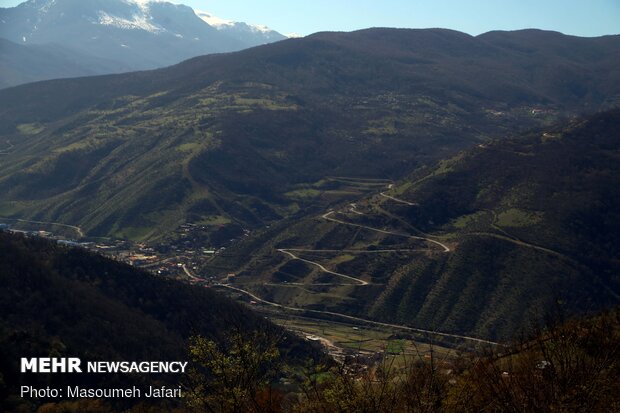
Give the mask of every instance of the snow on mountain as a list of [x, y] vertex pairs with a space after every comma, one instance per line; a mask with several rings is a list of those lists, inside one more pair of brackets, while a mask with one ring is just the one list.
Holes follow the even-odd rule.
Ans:
[[153, 33], [158, 33], [166, 30], [166, 29], [151, 22], [148, 16], [144, 15], [141, 16], [136, 14], [132, 15], [132, 20], [108, 14], [104, 11], [98, 11], [99, 18], [97, 22], [100, 24], [117, 27], [123, 29], [133, 29], [144, 30]]
[[254, 41], [255, 45], [258, 45], [280, 40], [286, 39], [287, 37], [271, 29], [264, 25], [254, 24], [249, 24], [242, 22], [237, 22], [221, 18], [204, 11], [195, 10], [197, 16], [211, 26], [234, 37], [241, 39], [254, 37]]
[[228, 27], [234, 26], [235, 22], [231, 20], [223, 19], [212, 15], [204, 11], [200, 11], [196, 10], [195, 12], [197, 16], [213, 27], [221, 29]]
[[55, 44], [80, 56], [87, 55], [95, 58], [118, 63], [116, 67], [138, 70], [167, 66], [195, 56], [213, 53], [231, 52], [287, 38], [264, 26], [246, 24], [218, 18], [203, 12], [196, 13], [191, 7], [162, 0], [28, 0], [13, 8], [0, 8], [0, 37], [19, 44], [37, 46]]

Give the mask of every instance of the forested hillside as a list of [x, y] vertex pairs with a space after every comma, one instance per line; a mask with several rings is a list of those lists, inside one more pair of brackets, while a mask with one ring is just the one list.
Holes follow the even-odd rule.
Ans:
[[[441, 332], [466, 334], [488, 338], [511, 339], [554, 313], [585, 313], [618, 304], [620, 295], [618, 254], [619, 250], [620, 173], [618, 160], [620, 148], [620, 112], [615, 110], [528, 133], [520, 137], [483, 144], [417, 172], [397, 184], [386, 182], [375, 196], [328, 211], [298, 222], [285, 222], [257, 235], [214, 260], [206, 272], [228, 267], [243, 273], [234, 283], [266, 299], [291, 306], [348, 314]], [[239, 263], [239, 256], [250, 257], [249, 263]]]
[[[279, 330], [269, 322], [219, 294], [205, 288], [157, 278], [147, 273], [83, 250], [63, 247], [42, 239], [21, 237], [0, 232], [0, 313], [3, 317], [0, 321], [0, 410], [16, 412], [17, 406], [28, 402], [18, 397], [19, 385], [44, 387], [52, 384], [57, 388], [70, 384], [105, 387], [158, 384], [183, 385], [187, 377], [178, 375], [118, 374], [101, 375], [19, 374], [20, 357], [79, 357], [85, 361], [188, 361], [188, 337], [199, 335], [223, 344], [232, 333], [252, 334], [256, 331]], [[294, 336], [283, 334], [281, 352], [292, 364], [304, 362], [316, 352]], [[34, 404], [46, 401], [29, 398]]]

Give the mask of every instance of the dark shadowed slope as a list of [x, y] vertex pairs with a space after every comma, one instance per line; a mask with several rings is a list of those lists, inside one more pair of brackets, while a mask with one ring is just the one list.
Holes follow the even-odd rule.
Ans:
[[[84, 365], [88, 361], [129, 361], [188, 360], [188, 338], [193, 335], [200, 335], [224, 344], [233, 331], [251, 335], [253, 331], [273, 329], [279, 335], [281, 330], [245, 308], [210, 290], [173, 281], [156, 278], [149, 274], [79, 249], [69, 249], [41, 239], [21, 237], [0, 232], [0, 313], [2, 317], [0, 324], [0, 405], [3, 411], [18, 411], [17, 405], [29, 403], [40, 404], [42, 399], [18, 397], [20, 385], [63, 387], [68, 384], [99, 388], [137, 385], [142, 388], [155, 383], [177, 386], [184, 383], [186, 376], [137, 374], [120, 375], [108, 374], [19, 374], [20, 357], [80, 357]], [[293, 336], [286, 335], [280, 346], [288, 360], [305, 360], [315, 354], [314, 350]], [[139, 403], [137, 399], [127, 402], [131, 404]]]

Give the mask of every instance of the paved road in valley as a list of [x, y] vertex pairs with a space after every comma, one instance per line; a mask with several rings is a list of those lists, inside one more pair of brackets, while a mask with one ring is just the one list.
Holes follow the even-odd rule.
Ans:
[[339, 313], [327, 311], [315, 310], [286, 306], [266, 300], [265, 300], [246, 290], [227, 284], [216, 284], [216, 286], [227, 288], [244, 294], [250, 297], [256, 301], [264, 304], [283, 309], [292, 311], [317, 314], [329, 315], [360, 323], [369, 324], [385, 327], [394, 328], [419, 333], [430, 334], [442, 337], [462, 339], [463, 340], [472, 341], [480, 344], [499, 345], [499, 343], [474, 337], [455, 334], [444, 333], [435, 331], [410, 327], [401, 325], [368, 320], [361, 318]]
[[21, 219], [14, 219], [19, 222], [38, 224], [47, 225], [52, 225], [64, 227], [69, 228], [75, 230], [79, 237], [79, 238], [83, 238], [84, 234], [81, 228], [77, 226], [70, 225], [56, 222], [51, 222], [37, 221]]

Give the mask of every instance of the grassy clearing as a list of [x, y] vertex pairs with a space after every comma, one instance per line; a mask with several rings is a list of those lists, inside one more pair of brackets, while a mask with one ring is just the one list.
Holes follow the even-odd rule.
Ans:
[[425, 96], [422, 96], [417, 98], [417, 102], [418, 104], [427, 106], [435, 108], [439, 108], [439, 106], [434, 101], [429, 98]]
[[56, 149], [52, 152], [60, 154], [73, 151], [86, 150], [86, 149], [93, 150], [103, 145], [103, 141], [99, 139], [85, 139], [73, 143], [69, 145]]
[[23, 208], [18, 205], [18, 203], [14, 202], [2, 202], [4, 203], [0, 203], [0, 217], [9, 217], [14, 215], [21, 211]]
[[388, 354], [395, 355], [399, 355], [405, 353], [406, 343], [407, 345], [406, 340], [402, 339], [396, 339], [394, 340], [389, 340], [387, 343], [386, 350], [385, 350]]
[[37, 134], [41, 132], [45, 129], [44, 127], [38, 124], [34, 123], [29, 123], [27, 124], [21, 124], [17, 126], [17, 130], [22, 134], [27, 135], [33, 135]]
[[300, 292], [300, 295], [295, 296], [291, 301], [291, 307], [308, 308], [321, 308], [329, 310], [334, 308], [329, 308], [336, 303], [344, 306], [355, 305], [355, 300], [337, 291], [335, 292], [313, 292], [312, 289], [317, 290], [309, 284], [307, 287], [300, 287], [296, 289], [291, 288], [287, 291], [291, 293]]
[[305, 189], [301, 189], [290, 191], [286, 193], [285, 194], [286, 197], [293, 199], [304, 199], [315, 198], [321, 195], [321, 191], [315, 189], [309, 188]]
[[[331, 342], [335, 346], [352, 352], [369, 353], [380, 353], [397, 356], [406, 356], [430, 354], [431, 348], [434, 354], [444, 357], [450, 356], [454, 350], [444, 347], [413, 341], [409, 339], [395, 337], [400, 331], [384, 328], [364, 327], [346, 323], [323, 320], [318, 320], [301, 317], [284, 317], [280, 315], [270, 315], [271, 320], [288, 329], [304, 335], [313, 335], [321, 337]], [[400, 357], [396, 363], [405, 362], [404, 357]]]
[[476, 213], [461, 216], [451, 222], [452, 227], [456, 229], [464, 229], [474, 227], [478, 225], [483, 222], [488, 213], [484, 211], [477, 211]]
[[210, 216], [206, 217], [202, 220], [196, 223], [200, 225], [213, 226], [223, 225], [231, 223], [230, 219], [224, 216], [220, 215], [213, 215], [215, 216]]
[[496, 223], [498, 226], [515, 227], [526, 227], [535, 225], [542, 221], [544, 213], [540, 212], [531, 212], [514, 208], [512, 208], [498, 214]]
[[325, 196], [327, 196], [337, 198], [342, 197], [346, 198], [352, 196], [361, 195], [365, 193], [364, 191], [359, 190], [357, 191], [353, 190], [349, 191], [345, 190], [333, 190], [329, 191], [325, 191]]
[[193, 142], [190, 142], [179, 145], [176, 149], [180, 152], [191, 152], [195, 151], [201, 147], [200, 143]]
[[126, 227], [114, 233], [114, 237], [122, 239], [126, 239], [137, 242], [145, 240], [154, 235], [157, 231], [157, 229], [149, 227]]
[[450, 160], [441, 160], [438, 164], [438, 165], [437, 169], [433, 172], [433, 175], [438, 175], [447, 173], [453, 171], [453, 167], [452, 166], [453, 162], [450, 158]]
[[395, 124], [395, 118], [383, 118], [385, 119], [374, 120], [369, 122], [369, 127], [363, 132], [371, 135], [395, 135], [398, 131]]
[[348, 254], [342, 254], [344, 255], [339, 255], [329, 260], [329, 265], [333, 266], [346, 262], [353, 260], [356, 256]]

